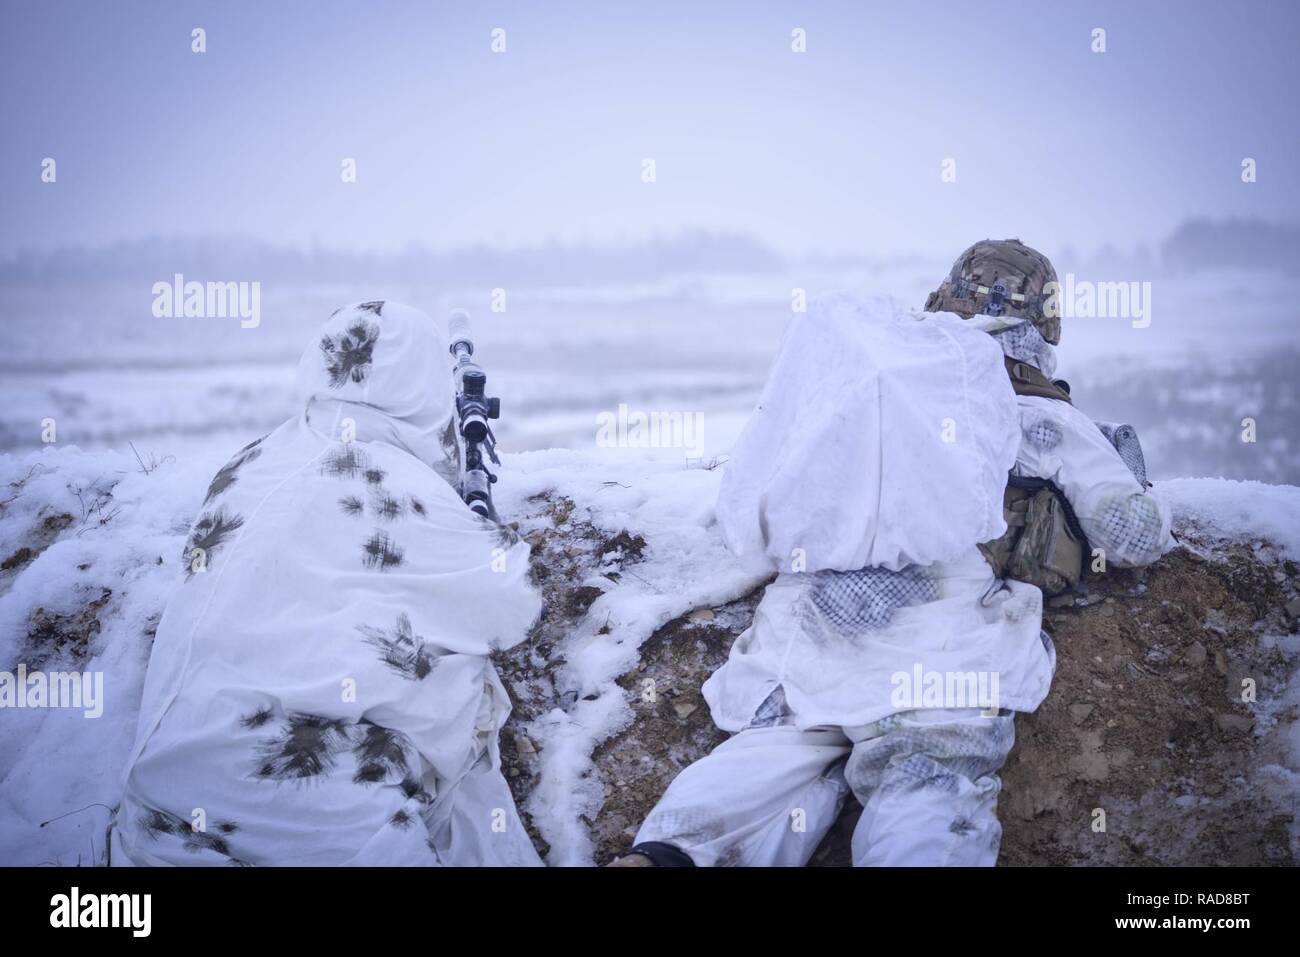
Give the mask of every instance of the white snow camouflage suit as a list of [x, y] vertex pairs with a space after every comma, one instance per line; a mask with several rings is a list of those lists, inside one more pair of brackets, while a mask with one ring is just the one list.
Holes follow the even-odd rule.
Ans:
[[113, 830], [114, 865], [398, 865], [539, 864], [499, 768], [498, 732], [509, 711], [508, 697], [487, 655], [523, 640], [541, 605], [528, 580], [528, 545], [505, 540], [502, 528], [471, 513], [450, 485], [446, 444], [453, 392], [446, 338], [430, 318], [409, 307], [376, 300], [337, 311], [302, 356], [297, 379], [304, 412], [238, 453], [213, 479], [183, 556], [184, 575], [157, 628], [136, 740]]
[[[695, 866], [802, 866], [815, 851], [851, 791], [865, 808], [851, 840], [854, 865], [993, 865], [1002, 835], [996, 812], [1000, 769], [1014, 742], [1014, 711], [1033, 711], [1048, 693], [1056, 650], [1041, 629], [1041, 595], [1036, 587], [1013, 581], [998, 583], [976, 548], [963, 559], [920, 567], [780, 575], [766, 591], [751, 627], [736, 640], [727, 662], [703, 688], [717, 726], [737, 734], [679, 774], [637, 833], [634, 846], [661, 863], [686, 863], [664, 845], [683, 853]], [[1100, 429], [1073, 405], [1039, 397], [1016, 397], [1022, 435], [1013, 472], [1054, 481], [1068, 499], [1092, 547], [1105, 549], [1108, 562], [1121, 566], [1151, 563], [1168, 547], [1169, 511], [1134, 477]], [[929, 672], [998, 675], [998, 709], [927, 707], [927, 694], [909, 708], [893, 698], [891, 676], [910, 672], [920, 664]], [[1028, 321], [978, 316], [968, 322], [995, 336], [1005, 353], [1053, 375], [1054, 352]]]

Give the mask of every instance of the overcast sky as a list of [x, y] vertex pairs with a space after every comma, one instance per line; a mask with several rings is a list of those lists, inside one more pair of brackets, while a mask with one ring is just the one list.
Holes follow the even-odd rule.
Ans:
[[[391, 250], [415, 241], [445, 248], [479, 240], [514, 245], [558, 239], [634, 238], [692, 227], [749, 231], [786, 253], [940, 251], [947, 256], [977, 236], [1019, 235], [1043, 247], [1157, 241], [1188, 215], [1300, 218], [1297, 37], [1300, 3], [1292, 2], [847, 2], [352, 2], [16, 2], [4, 0], [0, 37], [0, 252], [143, 237], [239, 234], [274, 241]], [[1258, 161], [1258, 183], [1241, 183], [1242, 158]], [[207, 53], [190, 52], [194, 27], [207, 30]], [[45, 156], [57, 161], [57, 183], [39, 180]], [[794, 28], [806, 29], [807, 53], [790, 51]], [[1094, 27], [1106, 29], [1106, 53], [1090, 51]], [[943, 159], [956, 160], [956, 183], [940, 182]], [[642, 183], [642, 159], [656, 161], [657, 183]], [[357, 162], [357, 183], [341, 182], [341, 162]], [[506, 53], [489, 49], [495, 27], [505, 29]]]

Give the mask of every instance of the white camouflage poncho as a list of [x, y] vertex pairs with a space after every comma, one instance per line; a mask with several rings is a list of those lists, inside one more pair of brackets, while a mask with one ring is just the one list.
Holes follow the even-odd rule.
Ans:
[[474, 516], [435, 468], [448, 467], [444, 441], [451, 417], [452, 382], [445, 338], [427, 315], [391, 302], [368, 302], [338, 310], [300, 360], [298, 381], [305, 412], [239, 452], [213, 479], [187, 545], [184, 576], [157, 629], [135, 746], [114, 833], [114, 864], [394, 865], [539, 864], [500, 772], [497, 737], [510, 705], [487, 654], [521, 641], [541, 609], [528, 581], [528, 546], [508, 541], [500, 527]]
[[1001, 500], [1020, 442], [1018, 406], [997, 344], [985, 332], [950, 315], [915, 316], [892, 299], [841, 294], [824, 298], [790, 324], [759, 403], [727, 466], [719, 497], [718, 518], [729, 546], [746, 564], [780, 570], [756, 610], [752, 626], [735, 641], [727, 661], [701, 689], [719, 728], [740, 732], [771, 708], [787, 709], [798, 728], [861, 726], [905, 710], [967, 706], [931, 692], [937, 678], [973, 676], [986, 682], [961, 700], [974, 706], [1033, 711], [1048, 692], [1053, 653], [1040, 637], [1042, 596], [1036, 587], [1017, 582], [998, 584], [976, 545], [1005, 531]]

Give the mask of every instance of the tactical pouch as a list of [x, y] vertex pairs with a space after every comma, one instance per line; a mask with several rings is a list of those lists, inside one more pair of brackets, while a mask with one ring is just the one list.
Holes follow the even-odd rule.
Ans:
[[999, 578], [1009, 578], [1038, 586], [1047, 599], [1076, 588], [1081, 579], [1087, 555], [1087, 542], [1068, 503], [1052, 482], [1040, 479], [1027, 479], [1013, 476], [1004, 494], [1004, 517], [1008, 527], [1003, 536], [979, 547]]

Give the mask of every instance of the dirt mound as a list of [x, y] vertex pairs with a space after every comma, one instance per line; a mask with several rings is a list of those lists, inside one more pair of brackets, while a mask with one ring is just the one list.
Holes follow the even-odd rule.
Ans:
[[[1263, 768], [1278, 761], [1255, 733], [1255, 702], [1277, 700], [1289, 676], [1284, 654], [1260, 635], [1295, 630], [1282, 610], [1294, 592], [1298, 568], [1290, 561], [1270, 568], [1252, 549], [1238, 545], [1211, 561], [1184, 547], [1147, 570], [1118, 570], [1091, 580], [1083, 604], [1048, 609], [1045, 627], [1057, 642], [1058, 666], [1052, 692], [1037, 713], [1017, 718], [1018, 744], [1005, 769], [1001, 814], [1004, 824], [1003, 862], [1011, 864], [1275, 864], [1292, 862], [1297, 851], [1288, 832], [1294, 814], [1283, 800], [1284, 781], [1271, 788]], [[1295, 721], [1297, 714], [1271, 715], [1270, 720]]]
[[[1185, 543], [1151, 568], [1091, 575], [1080, 593], [1050, 603], [1043, 625], [1056, 642], [1059, 663], [1050, 696], [1036, 714], [1017, 716], [1017, 744], [1004, 770], [999, 814], [1004, 826], [1001, 861], [1008, 865], [1283, 864], [1300, 858], [1294, 836], [1295, 798], [1279, 745], [1266, 732], [1296, 719], [1295, 707], [1277, 707], [1291, 668], [1276, 638], [1297, 631], [1294, 613], [1300, 570], [1269, 546], [1219, 543], [1198, 530], [1182, 529]], [[678, 771], [726, 738], [712, 723], [699, 687], [725, 659], [735, 637], [748, 626], [762, 589], [726, 606], [697, 610], [662, 627], [642, 646], [639, 665], [620, 680], [637, 718], [599, 748], [594, 758], [607, 801], [592, 826], [598, 864], [626, 851], [638, 825]], [[590, 574], [601, 562], [611, 583], [622, 573], [608, 558], [634, 563], [641, 549], [574, 522], [572, 502], [547, 503], [551, 524], [530, 536], [549, 615], [531, 639], [500, 663], [513, 684], [535, 692], [521, 701], [503, 742], [507, 771], [519, 799], [528, 793], [539, 767], [535, 748], [517, 729], [548, 702], [546, 654], [591, 605]], [[860, 808], [851, 800], [812, 863], [841, 866], [849, 862], [848, 841]]]

